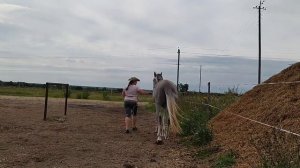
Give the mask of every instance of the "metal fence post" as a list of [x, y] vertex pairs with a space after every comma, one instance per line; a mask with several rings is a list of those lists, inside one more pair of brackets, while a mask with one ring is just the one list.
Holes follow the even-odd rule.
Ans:
[[47, 82], [45, 86], [46, 86], [45, 100], [44, 114], [44, 117], [43, 119], [45, 122], [47, 114], [47, 110], [48, 96], [48, 88], [49, 84]]

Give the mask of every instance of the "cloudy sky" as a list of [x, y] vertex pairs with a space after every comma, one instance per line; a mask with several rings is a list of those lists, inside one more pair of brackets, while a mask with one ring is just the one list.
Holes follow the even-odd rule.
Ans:
[[[104, 87], [125, 87], [128, 77], [135, 76], [141, 78], [140, 87], [147, 89], [152, 89], [153, 71], [163, 72], [164, 78], [176, 82], [177, 65], [177, 48], [181, 49], [180, 82], [190, 84], [190, 90], [199, 91], [200, 75], [200, 64], [201, 68], [201, 90], [206, 91], [207, 82], [210, 81], [214, 91], [222, 91], [228, 88], [238, 87], [242, 90], [246, 90], [252, 87], [257, 83], [258, 45], [258, 11], [252, 8], [259, 4], [259, 0], [163, 0], [84, 0], [0, 0], [0, 81], [20, 81], [36, 83], [57, 82], [78, 85]], [[263, 5], [267, 10], [262, 12], [262, 82], [292, 64], [299, 61], [300, 45], [300, 0], [267, 0]]]

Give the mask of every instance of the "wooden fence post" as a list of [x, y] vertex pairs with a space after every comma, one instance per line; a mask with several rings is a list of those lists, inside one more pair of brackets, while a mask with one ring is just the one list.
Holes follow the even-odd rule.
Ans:
[[211, 105], [211, 85], [209, 81], [208, 83], [208, 102], [209, 106], [208, 104], [209, 118], [213, 117], [212, 116], [212, 109], [210, 105]]

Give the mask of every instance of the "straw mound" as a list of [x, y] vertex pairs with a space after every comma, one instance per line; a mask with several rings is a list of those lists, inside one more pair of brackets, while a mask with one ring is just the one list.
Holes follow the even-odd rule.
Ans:
[[258, 85], [246, 93], [235, 103], [217, 115], [211, 122], [212, 127], [215, 137], [213, 142], [220, 145], [226, 149], [232, 149], [238, 152], [239, 156], [237, 167], [250, 167], [257, 166], [260, 159], [257, 148], [250, 142], [255, 138], [263, 138], [266, 132], [270, 132], [273, 128], [260, 124], [256, 123], [235, 115], [233, 114], [237, 114], [250, 119], [288, 130], [295, 133], [300, 134], [300, 83], [264, 84], [267, 83], [291, 82], [300, 81], [300, 62], [299, 62], [282, 71], [278, 74], [265, 81], [263, 85]]

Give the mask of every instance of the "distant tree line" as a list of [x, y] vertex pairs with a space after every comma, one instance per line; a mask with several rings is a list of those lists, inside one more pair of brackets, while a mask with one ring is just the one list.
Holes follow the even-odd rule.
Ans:
[[[78, 90], [95, 91], [109, 91], [118, 92], [122, 92], [123, 89], [121, 88], [116, 88], [100, 87], [82, 86], [71, 85], [70, 84], [69, 89], [74, 90]], [[9, 82], [0, 80], [0, 86], [4, 86], [21, 87], [30, 87], [45, 88], [45, 84], [34, 83], [18, 82], [9, 81]], [[51, 88], [61, 88], [61, 85], [51, 85]]]
[[0, 86], [8, 86], [23, 87], [45, 87], [45, 85], [43, 84], [34, 83], [18, 82], [8, 81], [10, 82], [2, 81], [0, 79]]

